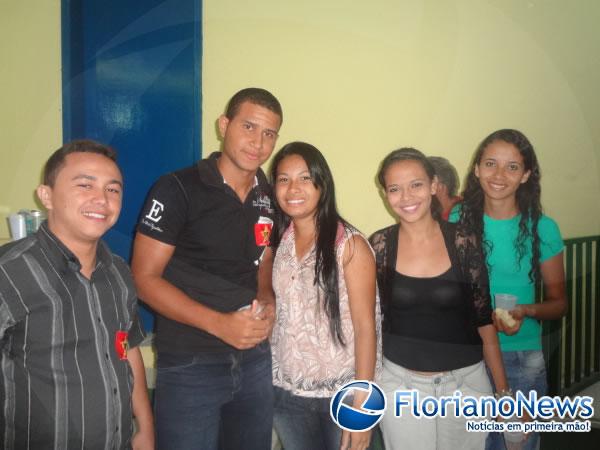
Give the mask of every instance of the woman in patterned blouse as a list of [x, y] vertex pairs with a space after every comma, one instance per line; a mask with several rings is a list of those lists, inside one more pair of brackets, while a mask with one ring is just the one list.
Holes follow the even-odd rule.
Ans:
[[[312, 144], [294, 142], [284, 146], [275, 156], [271, 168], [271, 180], [274, 186], [278, 217], [272, 240], [275, 255], [273, 267], [273, 284], [277, 305], [276, 321], [272, 335], [273, 379], [275, 394], [275, 428], [286, 450], [336, 450], [340, 448], [365, 449], [369, 445], [370, 431], [349, 433], [333, 423], [329, 411], [330, 399], [341, 386], [355, 379], [372, 380], [380, 363], [380, 316], [376, 290], [374, 257], [368, 242], [358, 231], [340, 217], [336, 208], [333, 178], [323, 155]], [[356, 395], [354, 407], [361, 407], [363, 399]]]

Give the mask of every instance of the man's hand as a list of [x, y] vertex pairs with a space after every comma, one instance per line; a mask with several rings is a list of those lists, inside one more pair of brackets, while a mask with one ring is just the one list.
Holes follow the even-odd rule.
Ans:
[[268, 337], [272, 328], [274, 318], [274, 314], [269, 313], [268, 306], [261, 311], [257, 300], [254, 300], [250, 309], [221, 314], [218, 322], [216, 325], [214, 334], [225, 342], [234, 347], [241, 350], [249, 349], [254, 347]]

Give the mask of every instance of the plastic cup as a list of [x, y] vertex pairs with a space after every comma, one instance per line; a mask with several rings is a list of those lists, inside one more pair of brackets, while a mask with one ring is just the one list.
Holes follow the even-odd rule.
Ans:
[[27, 233], [25, 217], [20, 214], [11, 214], [8, 218], [10, 229], [11, 234], [13, 241], [15, 241], [26, 237]]
[[507, 311], [514, 309], [517, 303], [517, 297], [511, 294], [501, 293], [496, 293], [495, 296], [495, 307], [503, 309]]
[[[255, 319], [259, 319], [261, 318], [261, 314], [264, 309], [264, 304], [260, 303], [259, 303], [257, 308], [254, 314]], [[236, 311], [244, 311], [249, 310], [252, 308], [252, 304], [248, 304], [243, 306], [237, 309], [239, 310]]]

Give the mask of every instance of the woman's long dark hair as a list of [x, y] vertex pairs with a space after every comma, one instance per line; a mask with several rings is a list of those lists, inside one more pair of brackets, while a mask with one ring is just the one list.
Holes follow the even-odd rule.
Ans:
[[[313, 184], [320, 192], [315, 218], [316, 234], [316, 259], [314, 284], [319, 286], [325, 295], [322, 299], [318, 290], [319, 301], [328, 317], [331, 335], [342, 345], [346, 345], [341, 326], [339, 302], [338, 275], [338, 265], [336, 255], [336, 240], [338, 225], [340, 221], [347, 230], [352, 228], [338, 213], [336, 204], [334, 182], [330, 169], [325, 159], [319, 150], [310, 144], [302, 142], [292, 142], [282, 147], [273, 158], [270, 171], [270, 181], [275, 186], [278, 166], [284, 158], [293, 155], [298, 155], [304, 160], [308, 168]], [[292, 220], [281, 209], [275, 197], [276, 220], [272, 235], [271, 244], [276, 251], [283, 234]]]
[[529, 238], [532, 242], [532, 251], [531, 266], [529, 277], [532, 283], [540, 282], [541, 276], [539, 260], [540, 256], [540, 241], [537, 228], [542, 212], [541, 201], [540, 170], [533, 146], [524, 134], [517, 130], [511, 129], [501, 129], [490, 134], [479, 144], [470, 166], [463, 195], [460, 220], [465, 226], [474, 231], [482, 243], [485, 252], [489, 254], [493, 243], [484, 240], [484, 193], [479, 180], [475, 174], [475, 168], [480, 162], [486, 148], [495, 141], [502, 141], [515, 146], [523, 158], [525, 171], [531, 171], [528, 180], [520, 185], [516, 192], [516, 201], [518, 209], [521, 215], [519, 223], [519, 233], [514, 244], [519, 265], [527, 252], [526, 244]]

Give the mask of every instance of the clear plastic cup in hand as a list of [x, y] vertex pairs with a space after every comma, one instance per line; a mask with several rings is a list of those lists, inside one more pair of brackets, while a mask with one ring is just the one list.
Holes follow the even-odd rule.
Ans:
[[514, 309], [517, 303], [517, 298], [515, 295], [504, 293], [498, 293], [494, 295], [495, 301], [495, 307], [503, 309], [507, 311]]

